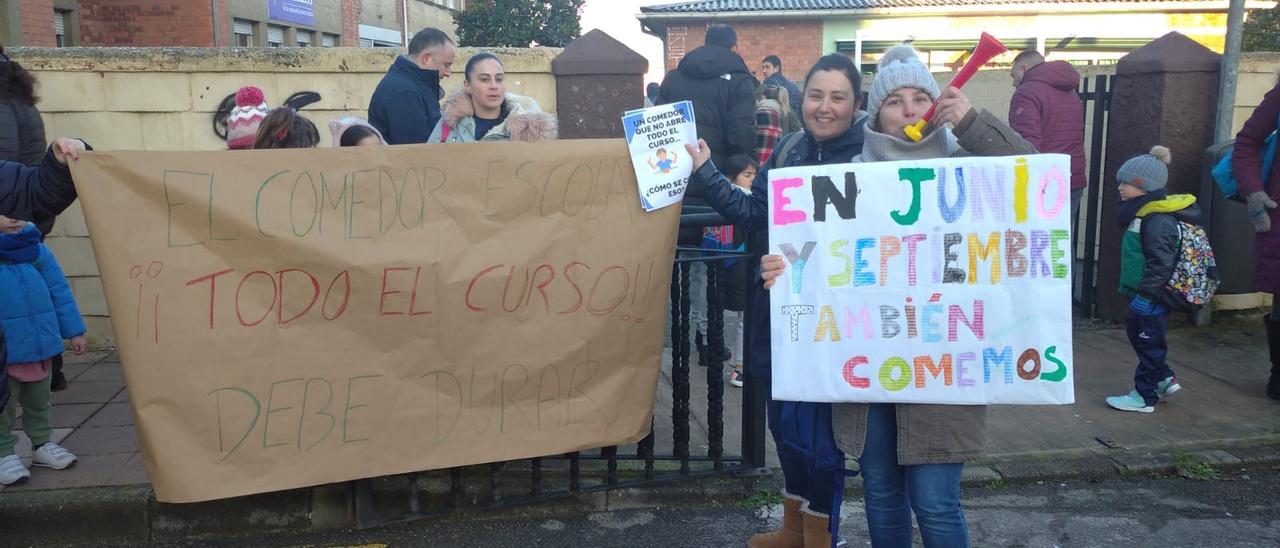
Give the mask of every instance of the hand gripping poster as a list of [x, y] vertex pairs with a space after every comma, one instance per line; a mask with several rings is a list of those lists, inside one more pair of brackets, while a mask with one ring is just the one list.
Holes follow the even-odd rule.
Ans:
[[1069, 157], [1051, 154], [987, 158], [977, 157], [788, 168], [769, 172], [769, 252], [785, 257], [786, 269], [771, 290], [773, 397], [782, 400], [829, 402], [884, 402], [954, 404], [1068, 404], [1074, 402], [1072, 340]]
[[645, 211], [652, 211], [682, 201], [693, 163], [685, 151], [685, 144], [697, 144], [697, 139], [693, 107], [689, 100], [676, 103], [629, 111], [622, 118], [634, 170], [637, 178], [641, 201]]

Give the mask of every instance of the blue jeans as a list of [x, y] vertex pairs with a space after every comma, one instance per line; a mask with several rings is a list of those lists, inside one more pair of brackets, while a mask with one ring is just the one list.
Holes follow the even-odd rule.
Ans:
[[860, 462], [863, 479], [865, 510], [873, 548], [911, 548], [913, 540], [912, 511], [916, 516], [925, 548], [968, 547], [968, 531], [960, 501], [960, 481], [964, 464], [899, 465], [896, 452], [897, 444], [896, 413], [894, 404], [871, 404], [867, 420], [866, 443]]
[[1159, 382], [1175, 375], [1167, 363], [1167, 346], [1166, 337], [1168, 314], [1141, 315], [1130, 310], [1126, 318], [1126, 329], [1129, 340], [1138, 358], [1138, 365], [1135, 372], [1135, 389], [1148, 405], [1155, 405], [1158, 400], [1156, 389]]
[[829, 474], [820, 474], [811, 467], [803, 457], [787, 450], [782, 437], [780, 419], [782, 402], [771, 399], [767, 403], [767, 412], [768, 426], [774, 439], [784, 477], [784, 487], [786, 494], [794, 498], [798, 498], [807, 503], [805, 507], [809, 513], [830, 516], [833, 501], [832, 478]]

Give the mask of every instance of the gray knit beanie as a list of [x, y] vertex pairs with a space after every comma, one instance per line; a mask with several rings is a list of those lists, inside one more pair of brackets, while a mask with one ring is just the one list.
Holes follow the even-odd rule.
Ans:
[[1128, 184], [1148, 192], [1155, 191], [1166, 187], [1168, 178], [1168, 165], [1171, 159], [1170, 149], [1157, 145], [1151, 149], [1150, 153], [1135, 157], [1125, 162], [1119, 169], [1117, 173], [1117, 178], [1121, 183]]
[[941, 94], [939, 86], [926, 66], [919, 59], [916, 52], [910, 45], [902, 44], [888, 49], [880, 60], [878, 71], [872, 83], [867, 107], [871, 123], [878, 129], [878, 112], [885, 100], [900, 88], [911, 87], [925, 91], [935, 102]]

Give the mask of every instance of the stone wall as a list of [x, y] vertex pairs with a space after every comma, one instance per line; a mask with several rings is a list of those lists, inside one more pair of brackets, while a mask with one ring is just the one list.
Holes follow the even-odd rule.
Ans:
[[[212, 131], [212, 117], [220, 101], [244, 84], [261, 86], [270, 104], [276, 105], [294, 91], [318, 91], [323, 99], [301, 111], [319, 127], [323, 146], [331, 146], [327, 123], [344, 113], [364, 117], [373, 90], [396, 55], [396, 49], [350, 48], [207, 49], [201, 48], [80, 48], [60, 49], [18, 48], [10, 54], [38, 76], [41, 109], [48, 137], [79, 136], [100, 150], [220, 150], [226, 146]], [[113, 346], [113, 336], [87, 228], [78, 202], [61, 215], [48, 241], [65, 270], [89, 327], [90, 341], [97, 346]], [[559, 48], [497, 49], [493, 51], [504, 61], [509, 91], [534, 97], [547, 112], [556, 111], [556, 88], [550, 65]], [[444, 82], [446, 91], [462, 85], [462, 67], [474, 50], [462, 48], [454, 64], [458, 72]]]
[[1280, 52], [1266, 52], [1264, 53], [1244, 53], [1239, 64], [1239, 71], [1232, 123], [1232, 135], [1239, 131], [1254, 109], [1261, 101], [1266, 92], [1272, 89], [1277, 84], [1277, 76], [1280, 71]]

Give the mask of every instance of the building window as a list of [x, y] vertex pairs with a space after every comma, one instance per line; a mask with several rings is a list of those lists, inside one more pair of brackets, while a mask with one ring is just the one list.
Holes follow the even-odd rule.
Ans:
[[70, 18], [70, 12], [65, 10], [54, 10], [54, 23], [56, 43], [56, 47], [65, 47], [70, 46], [70, 41], [67, 32], [68, 23]]
[[285, 28], [283, 27], [272, 25], [268, 25], [267, 30], [267, 37], [266, 39], [268, 47], [283, 47], [285, 43]]
[[237, 47], [253, 47], [254, 22], [236, 19], [233, 23], [233, 31], [235, 39], [234, 44]]
[[310, 31], [298, 29], [297, 32], [297, 43], [298, 47], [312, 47], [313, 43], [313, 33]]
[[322, 47], [336, 47], [338, 40], [338, 36], [336, 35], [324, 33], [321, 37], [321, 43]]
[[401, 47], [403, 36], [399, 30], [361, 24], [358, 28], [359, 32], [359, 47]]

